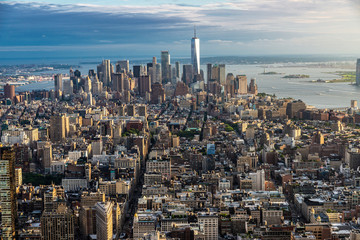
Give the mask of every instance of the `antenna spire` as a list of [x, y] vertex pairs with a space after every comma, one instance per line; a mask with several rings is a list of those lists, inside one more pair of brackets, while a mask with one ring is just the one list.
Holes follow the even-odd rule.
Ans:
[[194, 25], [194, 38], [196, 38], [196, 25]]

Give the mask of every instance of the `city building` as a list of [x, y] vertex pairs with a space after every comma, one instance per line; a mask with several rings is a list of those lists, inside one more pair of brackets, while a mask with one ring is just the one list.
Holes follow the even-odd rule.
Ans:
[[99, 202], [95, 204], [96, 212], [96, 225], [97, 239], [100, 240], [112, 240], [113, 238], [113, 203], [111, 202]]
[[11, 99], [9, 100], [14, 101], [16, 95], [15, 94], [15, 86], [13, 85], [6, 84], [4, 87], [4, 93], [5, 99]]
[[165, 84], [169, 82], [171, 82], [171, 73], [170, 56], [169, 51], [161, 51], [161, 69], [162, 83]]
[[16, 229], [15, 229], [17, 216], [16, 189], [15, 163], [15, 152], [13, 148], [9, 147], [0, 147], [0, 154], [1, 157], [0, 162], [0, 199], [1, 219], [1, 223], [0, 227], [2, 239], [14, 239], [16, 233]]
[[193, 68], [193, 73], [197, 75], [201, 74], [200, 73], [200, 40], [196, 35], [196, 30], [194, 27], [194, 36], [191, 40], [191, 61]]
[[65, 204], [58, 204], [52, 209], [48, 211], [44, 211], [41, 217], [41, 231], [42, 239], [47, 240], [58, 240], [62, 239], [75, 240], [75, 220], [74, 216]]

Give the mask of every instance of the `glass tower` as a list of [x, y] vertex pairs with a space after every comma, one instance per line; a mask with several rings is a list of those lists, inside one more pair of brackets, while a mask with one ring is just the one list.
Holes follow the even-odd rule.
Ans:
[[200, 42], [199, 38], [196, 37], [196, 30], [194, 27], [194, 36], [191, 41], [191, 62], [193, 66], [193, 73], [196, 75], [200, 74]]

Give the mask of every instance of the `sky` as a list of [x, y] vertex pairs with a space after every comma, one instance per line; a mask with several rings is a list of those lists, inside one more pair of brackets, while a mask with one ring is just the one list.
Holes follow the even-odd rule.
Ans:
[[172, 56], [183, 57], [190, 57], [190, 40], [193, 36], [193, 30], [195, 25], [200, 42], [202, 56], [229, 56], [309, 54], [335, 54], [360, 55], [360, 4], [358, 0], [225, 0], [174, 0], [170, 1], [160, 0], [106, 0], [98, 1], [62, 0], [0, 1], [0, 58], [22, 58], [67, 57], [75, 56], [88, 57], [96, 56], [101, 57], [115, 56], [134, 57], [158, 55], [161, 50], [169, 50]]

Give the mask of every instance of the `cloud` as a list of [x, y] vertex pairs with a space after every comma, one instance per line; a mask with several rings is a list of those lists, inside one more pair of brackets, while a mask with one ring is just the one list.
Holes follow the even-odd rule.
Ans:
[[230, 44], [235, 42], [228, 40], [208, 40], [209, 43], [213, 43], [224, 44]]
[[[175, 49], [179, 53], [188, 52], [187, 46], [192, 36], [192, 28], [196, 24], [201, 42], [201, 49], [203, 53], [241, 54], [252, 51], [256, 54], [258, 50], [276, 53], [284, 51], [286, 45], [286, 51], [295, 52], [302, 48], [309, 52], [342, 50], [348, 52], [354, 51], [358, 46], [353, 39], [360, 39], [360, 20], [358, 12], [359, 3], [355, 0], [255, 0], [197, 1], [195, 6], [191, 1], [185, 0], [174, 1], [170, 5], [166, 0], [156, 1], [162, 4], [149, 3], [145, 5], [135, 3], [144, 1], [119, 1], [100, 5], [94, 1], [79, 1], [74, 4], [60, 4], [56, 1], [52, 0], [53, 3], [39, 2], [10, 1], [0, 2], [0, 42], [4, 52], [6, 48], [10, 51], [62, 51], [62, 49], [70, 49], [74, 52], [86, 53], [86, 48], [90, 54], [98, 54], [102, 49], [109, 52], [105, 54], [121, 51], [130, 54], [141, 50], [148, 54], [163, 49]], [[133, 50], [123, 46], [134, 46]], [[110, 47], [114, 48], [111, 52]]]

